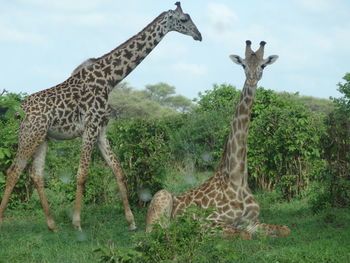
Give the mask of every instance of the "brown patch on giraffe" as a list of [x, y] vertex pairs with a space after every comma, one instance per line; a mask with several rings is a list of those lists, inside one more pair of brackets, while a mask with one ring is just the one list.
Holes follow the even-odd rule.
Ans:
[[240, 164], [239, 169], [242, 174], [245, 170], [245, 163], [242, 161]]
[[229, 204], [230, 206], [236, 210], [243, 210], [244, 206], [243, 203], [239, 202], [235, 202], [231, 201]]
[[128, 59], [129, 61], [133, 55], [132, 52], [127, 49], [124, 49], [124, 57]]
[[190, 204], [192, 200], [190, 196], [187, 196], [185, 200], [185, 205], [188, 207]]
[[222, 211], [226, 213], [227, 212], [232, 208], [227, 204], [226, 205], [222, 207]]
[[245, 100], [246, 105], [249, 107], [252, 103], [252, 98], [250, 97], [245, 97], [244, 102]]
[[203, 192], [198, 192], [195, 197], [195, 199], [202, 199], [204, 195]]
[[113, 58], [113, 63], [111, 64], [115, 67], [116, 67], [120, 66], [122, 61], [121, 60], [120, 58], [115, 58], [114, 60]]
[[104, 66], [103, 71], [105, 76], [107, 76], [111, 74], [111, 66], [110, 65], [105, 67]]
[[235, 212], [231, 209], [227, 212], [227, 216], [231, 218], [235, 218]]
[[228, 198], [228, 199], [232, 200], [237, 198], [237, 194], [233, 191], [232, 190], [228, 190], [227, 192], [226, 190], [226, 194]]
[[106, 83], [107, 82], [103, 79], [97, 79], [96, 82], [98, 84], [104, 86]]
[[122, 76], [124, 75], [124, 70], [122, 69], [118, 69], [120, 70], [116, 70], [114, 73], [117, 75]]
[[209, 201], [208, 197], [206, 196], [205, 195], [202, 199], [202, 203], [203, 207], [208, 207]]
[[214, 199], [210, 199], [208, 206], [211, 207], [215, 207], [216, 205], [216, 200]]
[[237, 152], [237, 158], [238, 160], [242, 160], [245, 153], [245, 148], [244, 147], [240, 147]]
[[91, 72], [87, 77], [86, 81], [92, 83], [95, 81], [95, 77]]
[[98, 78], [99, 78], [103, 77], [102, 73], [99, 71], [94, 71], [95, 76]]
[[144, 43], [137, 43], [137, 49], [139, 50], [143, 50], [144, 46], [145, 48], [146, 42], [142, 42]]
[[216, 192], [213, 191], [209, 193], [208, 196], [210, 199], [217, 197], [216, 196]]
[[251, 196], [245, 200], [246, 205], [247, 204], [250, 204], [255, 203], [255, 198], [254, 198]]

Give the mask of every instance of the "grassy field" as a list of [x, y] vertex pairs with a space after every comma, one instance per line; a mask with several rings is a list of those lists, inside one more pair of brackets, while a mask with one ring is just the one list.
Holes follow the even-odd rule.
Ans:
[[[4, 263], [25, 262], [58, 262], [62, 263], [85, 262], [97, 262], [99, 258], [94, 249], [103, 246], [127, 247], [131, 246], [134, 233], [128, 231], [128, 226], [124, 219], [122, 207], [118, 203], [114, 206], [87, 206], [83, 207], [82, 222], [83, 232], [76, 232], [71, 224], [71, 205], [58, 207], [52, 210], [58, 227], [58, 233], [52, 233], [46, 229], [45, 219], [41, 210], [7, 210], [3, 228], [0, 232], [0, 262]], [[236, 256], [236, 262], [339, 262], [343, 263], [350, 262], [350, 209], [332, 209], [316, 215], [312, 214], [305, 200], [295, 200], [289, 203], [278, 202], [274, 196], [269, 194], [258, 194], [257, 197], [260, 201], [262, 208], [261, 221], [274, 224], [287, 224], [293, 232], [287, 238], [279, 239], [257, 237], [252, 240], [232, 240], [232, 251]], [[145, 227], [144, 223], [146, 208], [133, 208], [139, 230], [143, 231]], [[194, 176], [183, 181], [192, 186], [201, 182], [201, 177]], [[175, 188], [182, 191], [189, 185]], [[175, 177], [169, 184], [177, 182], [179, 178]]]

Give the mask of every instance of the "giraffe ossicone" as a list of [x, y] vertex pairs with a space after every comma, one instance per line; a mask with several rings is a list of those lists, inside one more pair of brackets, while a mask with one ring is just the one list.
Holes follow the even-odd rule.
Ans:
[[3, 215], [14, 187], [24, 169], [30, 160], [33, 159], [30, 175], [33, 180], [38, 191], [49, 229], [56, 232], [55, 224], [51, 215], [44, 188], [44, 166], [48, 139], [72, 139], [78, 137], [82, 137], [80, 162], [77, 174], [77, 184], [75, 204], [73, 216], [73, 225], [81, 231], [80, 217], [84, 186], [86, 180], [93, 147], [96, 143], [101, 153], [116, 177], [121, 199], [124, 206], [125, 217], [131, 230], [136, 229], [134, 217], [129, 205], [125, 183], [125, 179], [123, 171], [118, 160], [113, 153], [106, 135], [106, 129], [111, 112], [111, 108], [108, 104], [108, 96], [112, 89], [128, 75], [158, 44], [168, 32], [174, 31], [191, 36], [196, 40], [202, 41], [201, 34], [188, 14], [184, 13], [179, 2], [175, 10], [169, 10], [162, 13], [157, 17], [140, 32], [110, 52], [98, 58], [89, 59], [76, 68], [67, 80], [51, 88], [30, 95], [21, 106], [26, 116], [21, 120], [18, 148], [14, 161], [7, 171], [7, 178], [6, 185], [0, 206], [0, 228], [3, 221]]
[[184, 193], [178, 195], [174, 195], [165, 190], [161, 190], [155, 194], [151, 202], [147, 213], [146, 224], [146, 232], [152, 231], [152, 225], [158, 222], [161, 218], [166, 217], [170, 219], [183, 213], [186, 208], [193, 205], [203, 208], [214, 207], [215, 211], [207, 217], [214, 223], [212, 224], [222, 226], [223, 233], [229, 235], [238, 235], [246, 239], [250, 238], [253, 233], [260, 232], [268, 236], [285, 236], [289, 234], [290, 230], [287, 226], [263, 224], [258, 221], [260, 208], [248, 185], [247, 138], [249, 127], [251, 111], [258, 81], [261, 79], [263, 70], [267, 65], [273, 64], [279, 56], [274, 55], [264, 59], [264, 47], [266, 43], [262, 41], [258, 50], [255, 53], [251, 48], [251, 41], [247, 40], [246, 45], [245, 59], [235, 55], [229, 56], [233, 61], [244, 68], [246, 79], [241, 95], [235, 110], [229, 135], [225, 145], [221, 160], [217, 168], [214, 176], [210, 178], [201, 185]]

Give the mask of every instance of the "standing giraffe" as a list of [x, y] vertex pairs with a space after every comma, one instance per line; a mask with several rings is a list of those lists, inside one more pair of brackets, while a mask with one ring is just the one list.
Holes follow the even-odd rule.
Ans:
[[278, 56], [274, 55], [264, 59], [263, 57], [265, 42], [260, 42], [260, 47], [255, 53], [251, 48], [251, 41], [247, 40], [246, 43], [245, 59], [235, 55], [229, 57], [236, 63], [243, 66], [245, 71], [246, 79], [233, 119], [229, 136], [225, 146], [219, 166], [217, 167], [216, 174], [198, 187], [178, 195], [173, 195], [165, 190], [161, 190], [157, 192], [151, 202], [147, 215], [146, 224], [146, 232], [152, 231], [152, 225], [163, 216], [170, 218], [183, 213], [186, 208], [192, 205], [198, 206], [202, 208], [215, 207], [216, 211], [209, 215], [208, 219], [214, 222], [214, 224], [222, 226], [225, 232], [229, 234], [241, 234], [243, 238], [250, 238], [251, 234], [259, 230], [269, 236], [282, 236], [287, 235], [290, 231], [287, 226], [280, 226], [263, 224], [258, 222], [259, 210], [259, 205], [253, 196], [248, 185], [247, 144], [247, 138], [252, 106], [258, 81], [261, 79], [264, 68], [277, 60]]
[[3, 215], [14, 187], [21, 173], [26, 166], [30, 158], [33, 157], [33, 162], [30, 174], [38, 191], [47, 221], [48, 228], [56, 232], [55, 223], [51, 216], [44, 189], [43, 173], [47, 148], [47, 142], [48, 138], [63, 139], [70, 139], [82, 136], [81, 154], [77, 178], [76, 198], [73, 216], [73, 225], [81, 231], [80, 216], [82, 197], [93, 147], [96, 143], [106, 161], [112, 170], [116, 178], [125, 211], [125, 216], [131, 230], [136, 229], [133, 215], [129, 206], [122, 168], [113, 153], [106, 137], [106, 129], [111, 110], [107, 102], [109, 93], [122, 80], [152, 51], [168, 32], [173, 31], [192, 36], [194, 40], [203, 40], [200, 33], [188, 14], [183, 13], [180, 2], [176, 2], [177, 8], [162, 13], [140, 32], [110, 52], [99, 58], [90, 59], [75, 70], [72, 76], [62, 83], [49, 89], [30, 95], [22, 105], [26, 117], [21, 121], [18, 150], [14, 161], [7, 172], [7, 181], [0, 207], [0, 228], [3, 220]]

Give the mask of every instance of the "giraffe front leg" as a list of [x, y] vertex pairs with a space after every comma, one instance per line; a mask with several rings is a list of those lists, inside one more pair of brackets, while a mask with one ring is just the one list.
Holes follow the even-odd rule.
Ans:
[[129, 224], [129, 229], [132, 231], [136, 230], [136, 226], [133, 214], [130, 207], [127, 195], [127, 190], [125, 184], [125, 179], [124, 174], [119, 162], [112, 151], [108, 141], [105, 134], [105, 129], [103, 129], [99, 138], [98, 142], [98, 146], [104, 158], [113, 172], [115, 176], [118, 186], [120, 195], [124, 208], [125, 216], [126, 220]]
[[51, 215], [44, 188], [44, 172], [45, 160], [47, 149], [47, 141], [44, 141], [39, 147], [35, 154], [34, 155], [31, 172], [30, 171], [30, 176], [32, 179], [37, 189], [46, 218], [48, 228], [53, 232], [57, 232], [55, 225], [55, 223]]
[[290, 234], [291, 231], [289, 227], [284, 225], [274, 225], [262, 223], [258, 223], [258, 227], [257, 231], [263, 234], [264, 235], [271, 237], [284, 237]]
[[76, 196], [72, 223], [77, 230], [81, 231], [81, 217], [80, 219], [81, 211], [81, 206], [83, 195], [84, 188], [87, 177], [89, 164], [91, 160], [92, 149], [96, 141], [96, 137], [95, 137], [93, 132], [88, 131], [84, 133], [81, 149], [81, 153], [79, 166], [77, 176], [77, 181]]
[[165, 190], [159, 190], [154, 196], [150, 204], [147, 212], [146, 223], [146, 232], [151, 232], [154, 224], [159, 223], [163, 228], [168, 226], [171, 216], [173, 208], [173, 199], [172, 194]]

